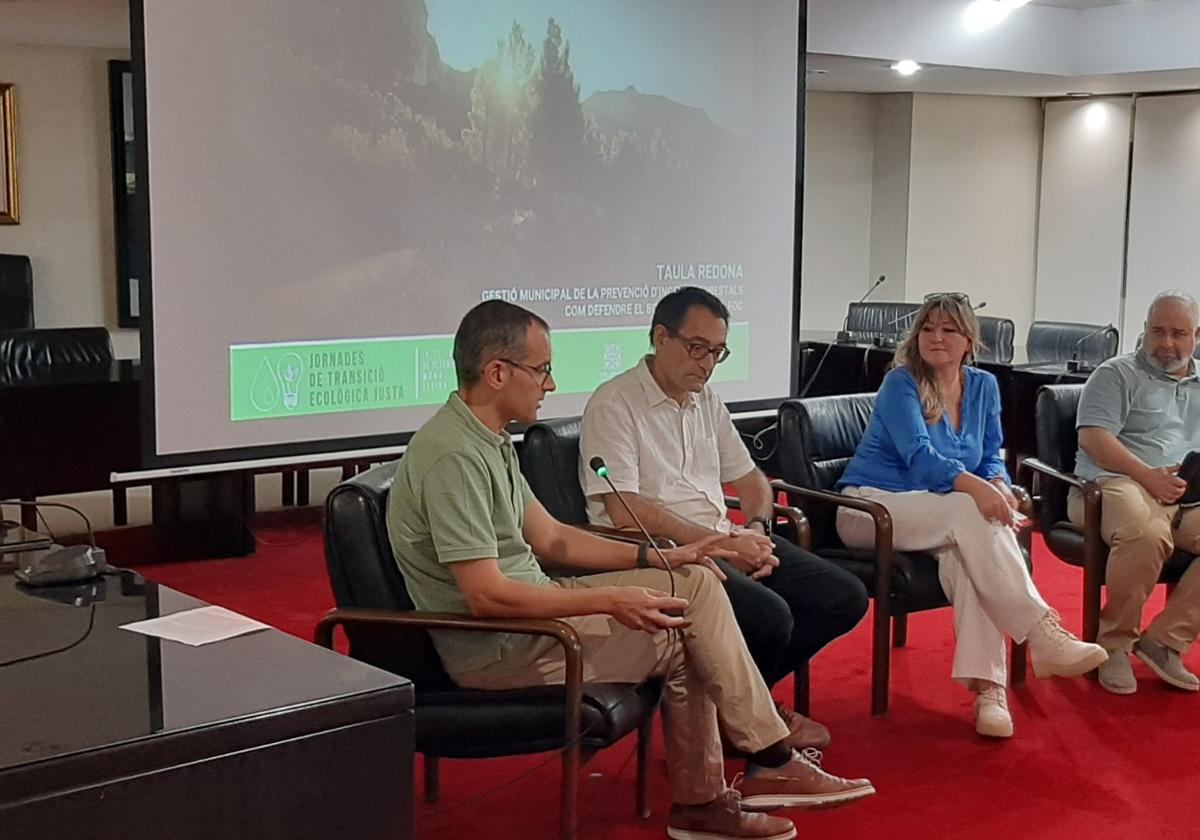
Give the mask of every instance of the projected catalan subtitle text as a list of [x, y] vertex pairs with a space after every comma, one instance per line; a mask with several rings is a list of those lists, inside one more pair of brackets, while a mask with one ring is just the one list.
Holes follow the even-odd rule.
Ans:
[[[481, 292], [481, 300], [503, 300], [517, 304], [540, 303], [562, 303], [565, 318], [623, 317], [649, 317], [662, 297], [684, 285], [695, 285], [705, 289], [722, 300], [733, 314], [743, 310], [744, 274], [742, 265], [737, 263], [671, 263], [656, 265], [657, 283], [641, 285], [510, 288], [488, 289]], [[714, 280], [735, 282], [705, 282]]]

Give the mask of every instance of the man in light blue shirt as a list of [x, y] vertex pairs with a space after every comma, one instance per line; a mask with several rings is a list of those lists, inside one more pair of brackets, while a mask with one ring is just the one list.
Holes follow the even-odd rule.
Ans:
[[[1140, 633], [1143, 606], [1158, 580], [1164, 563], [1177, 548], [1192, 554], [1200, 553], [1200, 508], [1181, 509], [1176, 503], [1188, 486], [1176, 473], [1187, 452], [1200, 449], [1200, 382], [1193, 357], [1200, 334], [1200, 311], [1193, 296], [1177, 290], [1159, 293], [1149, 307], [1142, 346], [1134, 352], [1108, 360], [1091, 375], [1080, 400], [1076, 423], [1080, 439], [1075, 473], [1081, 478], [1098, 482], [1102, 490], [1101, 536], [1110, 547], [1106, 570], [1107, 600], [1101, 612], [1098, 642], [1110, 651], [1110, 658], [1099, 668], [1100, 684], [1113, 693], [1130, 694], [1138, 688], [1128, 659], [1131, 651], [1148, 664], [1158, 676], [1177, 689], [1200, 691], [1200, 680], [1183, 666], [1180, 657], [1200, 634], [1200, 564], [1193, 563], [1170, 596], [1163, 611]], [[1084, 509], [1082, 494], [1072, 489], [1067, 514], [1076, 525], [1083, 525]]]

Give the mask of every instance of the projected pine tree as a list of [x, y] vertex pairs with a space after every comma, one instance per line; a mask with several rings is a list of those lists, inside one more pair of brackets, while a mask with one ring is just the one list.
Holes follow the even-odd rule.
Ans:
[[537, 86], [536, 104], [532, 116], [531, 156], [533, 169], [540, 186], [561, 190], [570, 190], [582, 155], [587, 127], [579, 97], [579, 86], [574, 77], [570, 62], [570, 44], [564, 42], [561, 29], [554, 19], [550, 17], [544, 42]]

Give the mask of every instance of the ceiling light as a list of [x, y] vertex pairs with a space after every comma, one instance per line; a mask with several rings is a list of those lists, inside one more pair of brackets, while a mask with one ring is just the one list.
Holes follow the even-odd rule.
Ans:
[[1085, 124], [1089, 130], [1094, 132], [1103, 129], [1108, 120], [1108, 110], [1102, 102], [1092, 103], [1085, 107]]
[[1028, 4], [1031, 0], [974, 0], [965, 10], [963, 16], [964, 27], [970, 32], [975, 33], [981, 32], [991, 28], [1003, 21], [1012, 11]]
[[909, 59], [905, 59], [890, 65], [890, 68], [903, 76], [910, 76], [923, 68], [916, 61]]
[[1065, 95], [1072, 98], [1086, 98], [1091, 96], [1091, 92], [1081, 91], [1068, 91]]

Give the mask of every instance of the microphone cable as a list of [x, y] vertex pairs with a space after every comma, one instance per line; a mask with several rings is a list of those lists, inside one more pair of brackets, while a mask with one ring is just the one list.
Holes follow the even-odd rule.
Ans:
[[68, 644], [51, 650], [24, 656], [5, 661], [0, 663], [0, 668], [3, 668], [65, 652], [84, 642], [90, 635], [93, 629], [96, 609], [96, 603], [91, 603], [88, 626], [81, 636]]

